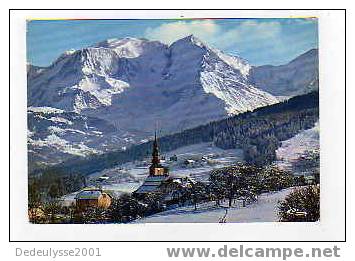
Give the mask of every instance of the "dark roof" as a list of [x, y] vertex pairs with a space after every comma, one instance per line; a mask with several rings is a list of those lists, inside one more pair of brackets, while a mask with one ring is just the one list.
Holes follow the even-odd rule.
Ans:
[[162, 183], [164, 181], [170, 178], [168, 177], [170, 176], [161, 175], [163, 176], [148, 176], [144, 182], [134, 193], [145, 193], [154, 192], [160, 189], [159, 188], [159, 187]]
[[102, 191], [100, 190], [82, 190], [82, 191], [78, 193], [75, 197], [75, 199], [97, 199], [102, 195]]

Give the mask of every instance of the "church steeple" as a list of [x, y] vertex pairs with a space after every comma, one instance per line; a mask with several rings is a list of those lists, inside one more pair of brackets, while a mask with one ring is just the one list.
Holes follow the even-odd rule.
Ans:
[[160, 163], [159, 154], [159, 150], [157, 138], [157, 132], [155, 131], [154, 141], [153, 142], [152, 159], [151, 161], [152, 163], [149, 169], [150, 176], [167, 176], [168, 174], [168, 169], [161, 165]]
[[152, 159], [152, 164], [156, 166], [159, 165], [160, 161], [159, 156], [159, 151], [157, 139], [157, 134], [155, 130], [155, 135], [153, 144]]
[[149, 174], [147, 178], [146, 178], [144, 182], [133, 194], [140, 198], [140, 197], [143, 198], [146, 193], [154, 193], [158, 192], [159, 193], [163, 192], [160, 187], [163, 183], [165, 181], [169, 179], [169, 168], [165, 166], [164, 166], [160, 163], [159, 154], [159, 150], [157, 136], [157, 132], [156, 130], [154, 136], [154, 140], [152, 143], [152, 159], [151, 161], [152, 163], [149, 168]]

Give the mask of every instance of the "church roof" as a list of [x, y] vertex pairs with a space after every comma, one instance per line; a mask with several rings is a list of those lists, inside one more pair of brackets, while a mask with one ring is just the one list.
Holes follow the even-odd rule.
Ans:
[[144, 182], [135, 192], [136, 193], [145, 193], [154, 192], [158, 190], [163, 181], [167, 180], [170, 177], [166, 176], [148, 176]]

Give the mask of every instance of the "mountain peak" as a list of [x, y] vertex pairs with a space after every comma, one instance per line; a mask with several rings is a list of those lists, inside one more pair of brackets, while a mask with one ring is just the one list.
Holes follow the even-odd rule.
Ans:
[[125, 37], [123, 38], [113, 38], [107, 39], [98, 43], [93, 45], [92, 47], [96, 47], [111, 48], [115, 48], [126, 44], [130, 42], [133, 43], [140, 44], [144, 42], [147, 42], [148, 40], [143, 38]]
[[259, 88], [276, 96], [293, 96], [307, 93], [311, 89], [317, 88], [318, 84], [318, 49], [311, 49], [306, 52], [298, 56], [286, 64], [276, 66], [268, 65], [253, 67], [251, 74], [251, 82]]
[[288, 64], [292, 65], [293, 64], [297, 66], [300, 63], [304, 63], [304, 61], [307, 61], [311, 63], [318, 63], [318, 49], [314, 48], [313, 48], [298, 56], [289, 62]]
[[146, 50], [157, 48], [160, 48], [165, 46], [164, 44], [158, 41], [150, 41], [144, 38], [124, 37], [126, 38], [114, 38], [105, 40], [94, 45], [93, 48], [106, 48], [114, 50], [120, 57], [129, 58], [135, 58], [139, 56]]
[[184, 38], [189, 40], [193, 42], [196, 41], [200, 41], [201, 43], [200, 39], [193, 34], [191, 34], [181, 39], [185, 39]]
[[204, 43], [198, 38], [194, 35], [192, 34], [177, 40], [173, 43], [171, 44], [173, 45], [185, 43], [191, 44], [197, 46], [201, 48], [205, 48], [208, 46]]

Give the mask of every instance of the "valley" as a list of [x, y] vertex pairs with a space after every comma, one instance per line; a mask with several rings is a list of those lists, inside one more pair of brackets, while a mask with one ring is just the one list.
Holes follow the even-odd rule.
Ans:
[[[28, 125], [27, 135], [29, 183], [29, 209], [35, 211], [40, 208], [48, 212], [52, 223], [91, 223], [220, 222], [269, 222], [278, 221], [277, 211], [279, 200], [285, 200], [295, 187], [302, 188], [307, 185], [319, 188], [319, 103], [318, 80], [318, 49], [312, 49], [286, 64], [254, 66], [241, 57], [228, 54], [208, 45], [192, 34], [168, 44], [140, 38], [109, 39], [78, 50], [66, 51], [47, 67], [27, 65], [28, 97], [27, 119]], [[45, 223], [49, 221], [35, 218], [33, 222]]]

